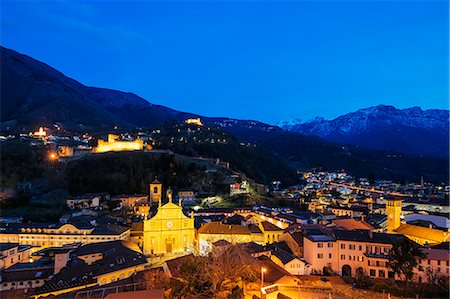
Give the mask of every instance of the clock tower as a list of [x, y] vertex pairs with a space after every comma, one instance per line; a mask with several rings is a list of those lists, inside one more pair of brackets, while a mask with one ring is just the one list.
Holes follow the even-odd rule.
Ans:
[[396, 229], [401, 225], [400, 218], [402, 210], [402, 200], [398, 199], [387, 199], [386, 202], [387, 225], [386, 230], [387, 228], [387, 233], [393, 233], [395, 229]]

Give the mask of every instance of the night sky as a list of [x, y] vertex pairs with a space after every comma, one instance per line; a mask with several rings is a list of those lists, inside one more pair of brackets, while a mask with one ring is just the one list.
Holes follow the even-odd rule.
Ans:
[[72, 1], [2, 1], [1, 44], [42, 61], [86, 85], [134, 92], [149, 101], [179, 110], [211, 116], [226, 116], [245, 119], [255, 119], [270, 123], [289, 118], [310, 119], [316, 116], [331, 118], [362, 108], [382, 104], [404, 108], [414, 106], [448, 109], [448, 43], [448, 1], [428, 1], [355, 1], [351, 2], [325, 1], [279, 2], [236, 1], [230, 2], [206, 1], [201, 2], [99, 1], [88, 2]]

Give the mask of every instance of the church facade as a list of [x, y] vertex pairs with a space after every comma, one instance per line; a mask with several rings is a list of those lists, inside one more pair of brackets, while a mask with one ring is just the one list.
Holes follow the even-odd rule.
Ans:
[[143, 228], [143, 252], [147, 255], [160, 255], [184, 253], [189, 250], [193, 250], [195, 243], [195, 235], [194, 220], [193, 216], [189, 217], [184, 214], [181, 204], [178, 205], [172, 202], [172, 191], [169, 189], [166, 196], [168, 201], [166, 204], [162, 204], [162, 186], [159, 188], [151, 188], [151, 192], [155, 192], [160, 194], [152, 194], [159, 200], [157, 213], [152, 217], [144, 219]]

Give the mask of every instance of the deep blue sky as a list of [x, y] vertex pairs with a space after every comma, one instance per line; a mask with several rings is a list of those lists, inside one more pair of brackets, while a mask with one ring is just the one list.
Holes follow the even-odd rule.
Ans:
[[448, 108], [448, 1], [317, 1], [277, 2], [237, 1], [229, 2], [207, 1], [200, 2], [100, 1], [87, 2], [73, 1], [7, 1], [2, 1], [1, 44], [42, 61], [84, 84], [133, 92], [152, 102], [180, 110], [206, 115], [253, 119], [274, 123], [281, 119], [294, 118], [305, 120], [318, 116], [332, 118], [354, 110], [380, 104], [387, 104], [402, 108], [417, 106], [424, 108]]

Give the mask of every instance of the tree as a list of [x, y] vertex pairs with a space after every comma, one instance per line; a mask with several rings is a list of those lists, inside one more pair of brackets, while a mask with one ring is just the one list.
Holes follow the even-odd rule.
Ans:
[[258, 265], [256, 260], [238, 245], [229, 244], [223, 246], [217, 247], [206, 256], [192, 256], [184, 261], [180, 266], [179, 271], [182, 280], [185, 284], [185, 287], [176, 291], [176, 296], [189, 295], [201, 295], [220, 298], [230, 295], [233, 289], [236, 296], [240, 293], [239, 290], [244, 282], [252, 282], [258, 280], [260, 267]]
[[433, 289], [434, 290], [441, 293], [447, 293], [448, 295], [449, 287], [449, 277], [446, 275], [442, 273], [436, 271], [430, 267], [426, 268], [427, 283], [431, 285]]
[[406, 238], [402, 238], [402, 240], [394, 244], [390, 251], [389, 258], [389, 266], [393, 271], [393, 272], [399, 276], [401, 280], [407, 283], [411, 281], [414, 274], [413, 270], [418, 264], [418, 259], [422, 259], [427, 256], [420, 250], [420, 246]]

